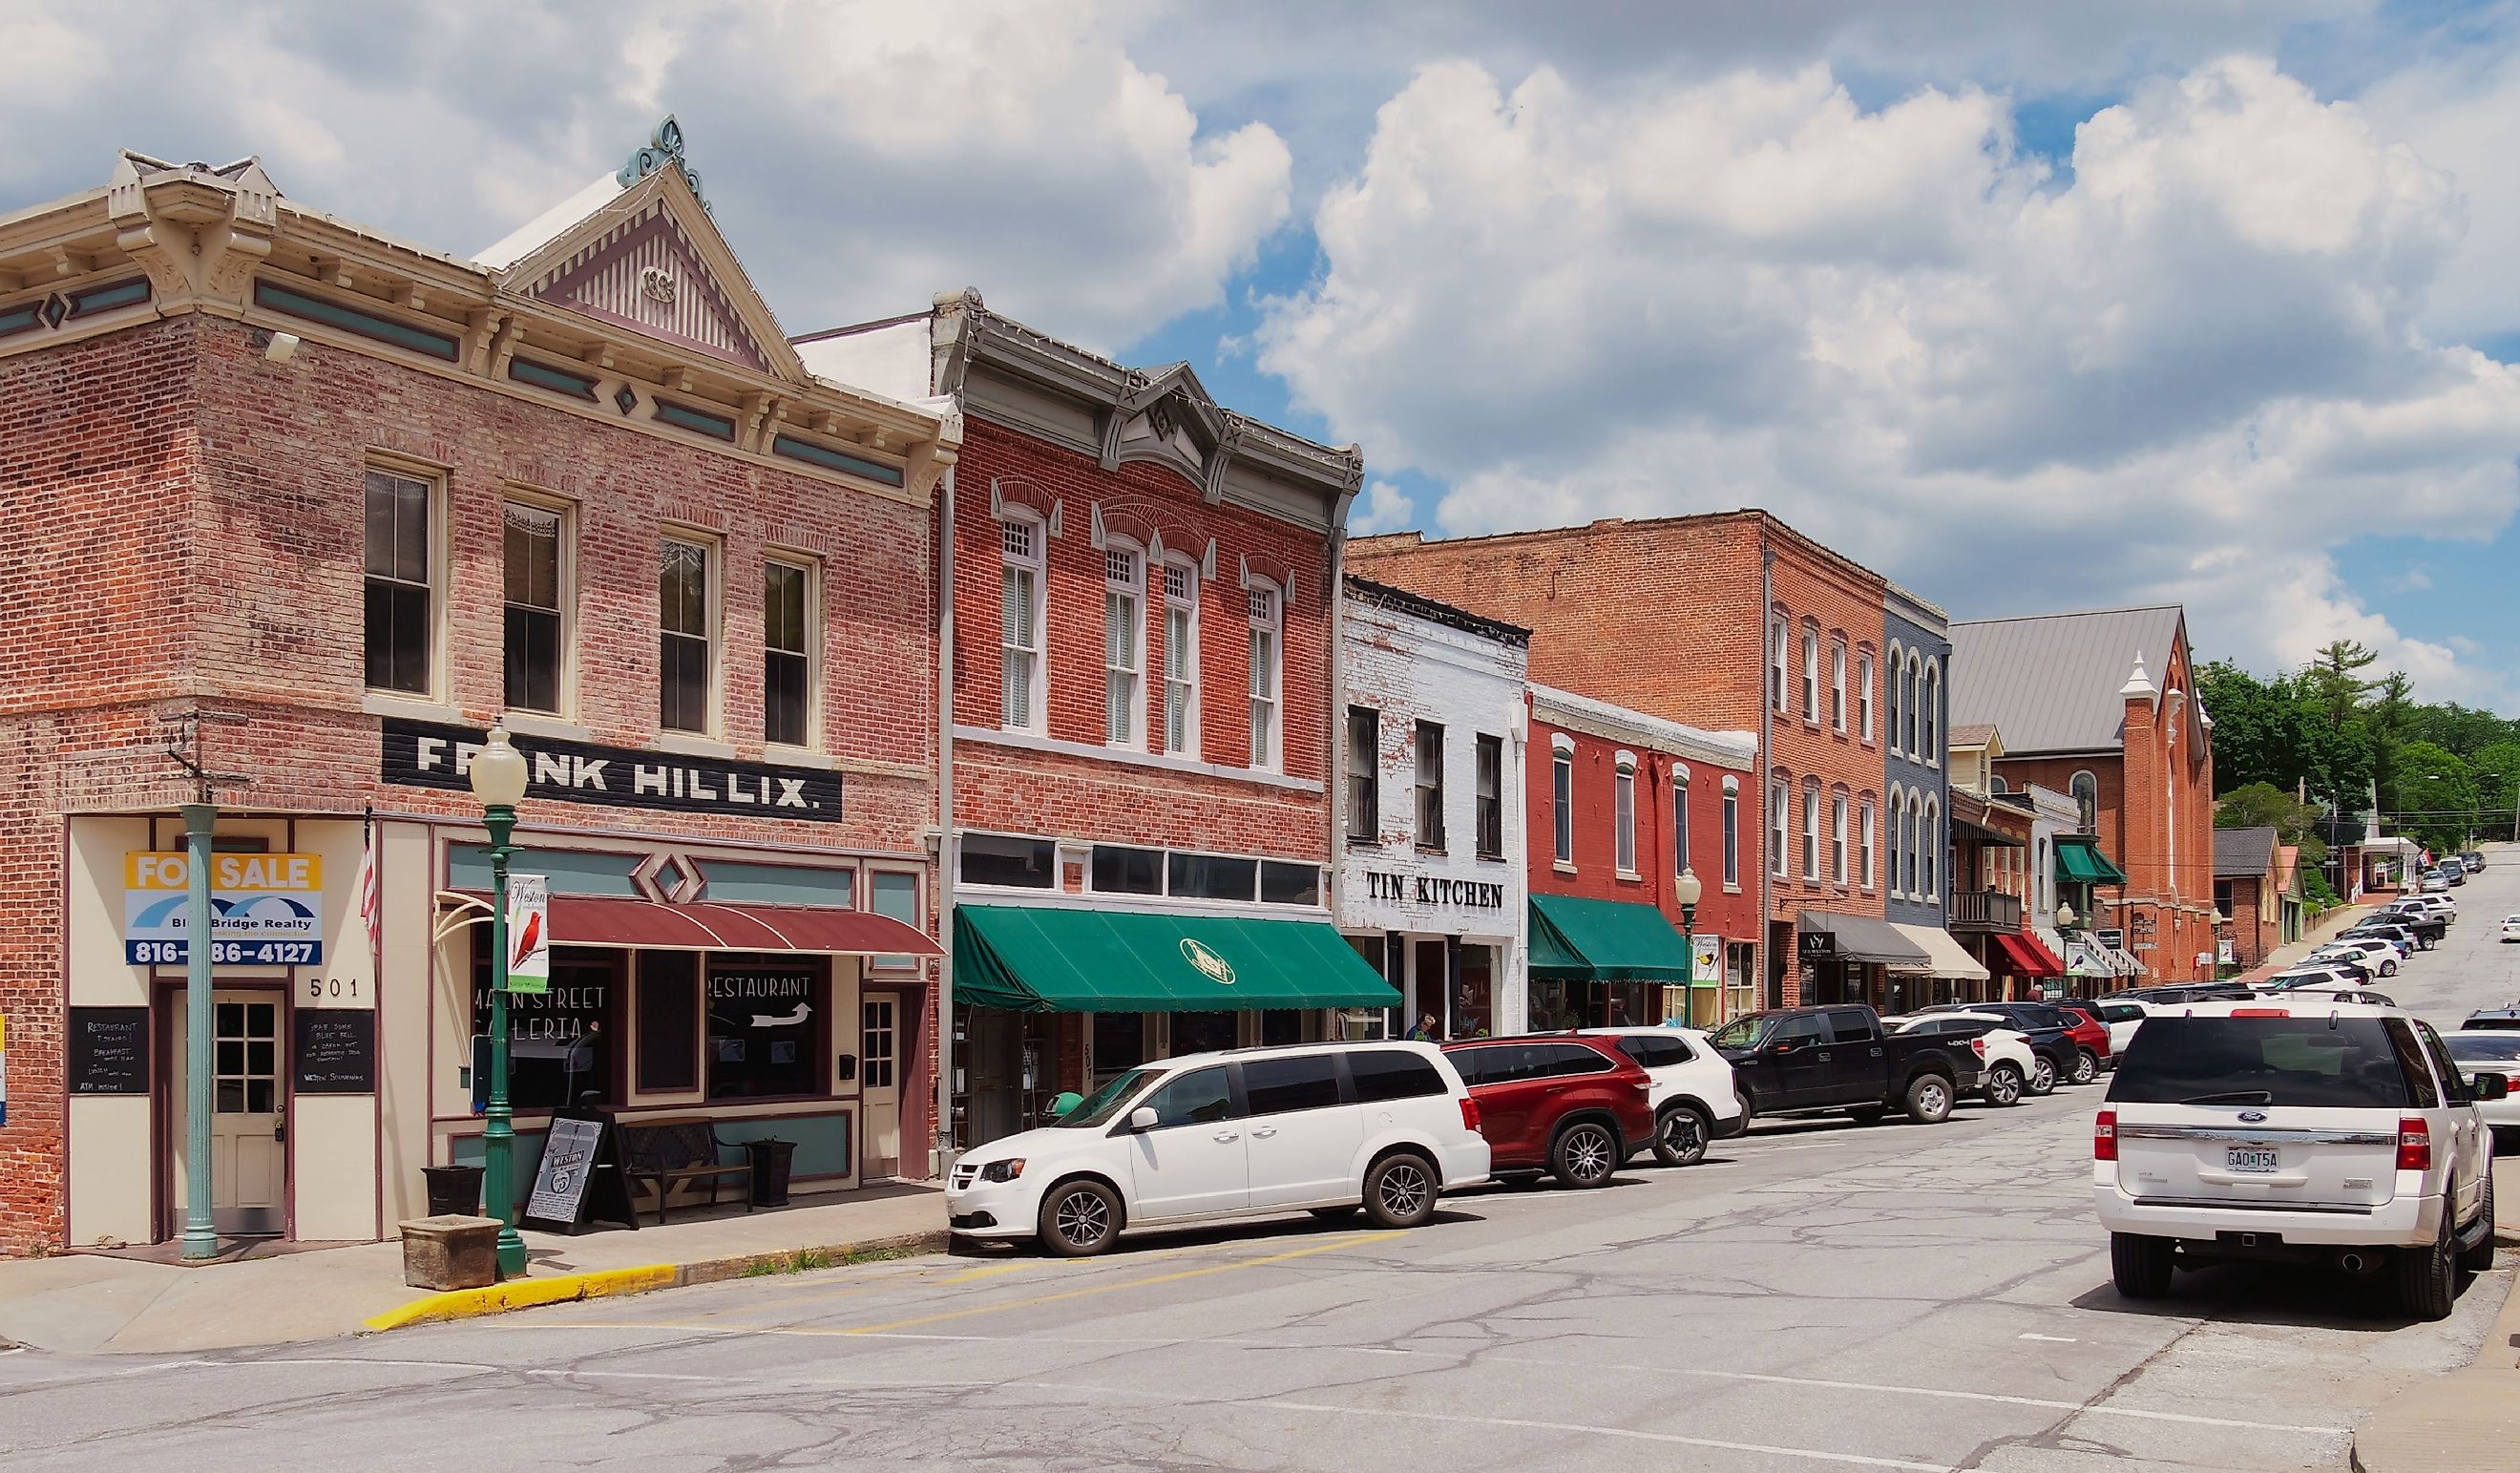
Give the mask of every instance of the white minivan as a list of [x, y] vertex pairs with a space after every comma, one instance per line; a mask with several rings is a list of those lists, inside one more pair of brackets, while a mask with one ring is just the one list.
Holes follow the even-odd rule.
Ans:
[[1479, 1183], [1490, 1175], [1490, 1150], [1478, 1128], [1478, 1108], [1452, 1063], [1431, 1044], [1393, 1042], [1297, 1046], [1196, 1054], [1148, 1063], [1110, 1081], [1051, 1125], [978, 1146], [954, 1162], [945, 1198], [952, 1232], [976, 1239], [1035, 1238], [1053, 1255], [1075, 1258], [1104, 1252], [1124, 1230], [1304, 1211], [1332, 1218], [1361, 1208], [1377, 1228], [1414, 1228], [1432, 1216], [1439, 1193]]

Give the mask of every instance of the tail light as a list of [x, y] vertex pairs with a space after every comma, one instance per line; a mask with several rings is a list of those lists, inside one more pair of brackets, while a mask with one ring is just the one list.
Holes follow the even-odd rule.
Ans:
[[2429, 1170], [2433, 1161], [2427, 1121], [2417, 1116], [2406, 1116], [2399, 1120], [2396, 1170], [2421, 1172]]
[[2232, 1017], [2290, 1017], [2289, 1009], [2281, 1008], [2236, 1007], [2228, 1015]]
[[1479, 1105], [1474, 1098], [1464, 1094], [1459, 1100], [1463, 1128], [1476, 1133], [1481, 1128], [1481, 1117]]
[[1969, 1046], [1974, 1054], [1981, 1060], [1985, 1059], [1987, 1055], [1987, 1048], [1983, 1037], [1969, 1039]]
[[2098, 1112], [2095, 1120], [2093, 1139], [2093, 1160], [2112, 1163], [2118, 1159], [2117, 1137], [2117, 1111], [2104, 1108]]

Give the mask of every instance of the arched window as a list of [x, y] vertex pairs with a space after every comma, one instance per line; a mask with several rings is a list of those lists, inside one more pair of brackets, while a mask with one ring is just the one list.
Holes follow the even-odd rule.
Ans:
[[2097, 832], [2098, 786], [2095, 775], [2089, 771], [2078, 771], [2069, 779], [2069, 794], [2078, 806], [2078, 826], [2081, 832], [2092, 835]]
[[1907, 801], [1903, 823], [1902, 889], [1911, 899], [1921, 898], [1919, 854], [1921, 807], [1915, 795], [1911, 794]]
[[1941, 760], [1939, 716], [1942, 689], [1939, 660], [1929, 660], [1926, 665], [1925, 684], [1920, 700], [1922, 711], [1923, 736], [1919, 755], [1928, 765], [1940, 766]]
[[[1894, 753], [1901, 750], [1904, 670], [1903, 657], [1900, 647], [1895, 643], [1890, 646], [1887, 663], [1884, 668], [1887, 726], [1887, 747]], [[1894, 794], [1890, 811], [1896, 819], [1897, 800]]]
[[1671, 777], [1672, 812], [1672, 836], [1675, 877], [1691, 870], [1690, 837], [1688, 807], [1689, 794], [1690, 773], [1685, 765], [1674, 764]]
[[2010, 792], [2007, 780], [1998, 774], [1990, 779], [1991, 793], [2001, 795]]
[[1939, 799], [1929, 795], [1920, 825], [1923, 894], [1928, 899], [1937, 898], [1939, 894], [1941, 840]]
[[1634, 876], [1638, 871], [1635, 787], [1638, 761], [1632, 753], [1621, 751], [1616, 754], [1614, 770], [1614, 864], [1621, 876]]
[[1904, 819], [1906, 800], [1903, 788], [1893, 785], [1889, 791], [1886, 810], [1887, 839], [1887, 882], [1889, 891], [1895, 895], [1902, 892], [1901, 861], [1905, 843]]
[[1919, 709], [1923, 695], [1922, 661], [1912, 652], [1909, 655], [1905, 670], [1905, 722], [1902, 737], [1903, 748], [1912, 760], [1922, 760], [1919, 738]]

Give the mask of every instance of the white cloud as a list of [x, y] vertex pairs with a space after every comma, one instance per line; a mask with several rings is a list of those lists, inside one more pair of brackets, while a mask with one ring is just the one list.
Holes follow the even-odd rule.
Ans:
[[1982, 92], [1922, 89], [1880, 109], [1860, 108], [1825, 68], [1602, 93], [1539, 70], [1509, 92], [1467, 63], [1430, 67], [1383, 108], [1361, 170], [1325, 194], [1315, 221], [1327, 264], [1318, 280], [1269, 310], [1260, 362], [1384, 469], [1415, 468], [1450, 485], [1434, 518], [1451, 533], [1758, 504], [1962, 612], [1989, 613], [2168, 596], [2195, 607], [2199, 642], [2255, 662], [2288, 661], [2342, 632], [2383, 648], [2440, 696], [2488, 683], [2445, 647], [2407, 640], [2340, 584], [2328, 553], [2385, 506], [2393, 533], [2487, 536], [2520, 506], [2520, 374], [2465, 349], [2436, 346], [2416, 327], [2466, 219], [2451, 179], [2261, 60], [2234, 57], [2143, 87], [2081, 127], [2066, 184], [2012, 148], [2008, 104]]
[[2520, 333], [2520, 286], [2509, 265], [2520, 253], [2520, 179], [2510, 167], [2508, 142], [2520, 134], [2520, 49], [2506, 36], [2500, 44], [2472, 46], [2446, 57], [2421, 62], [2379, 81], [2360, 98], [2361, 106], [2389, 136], [2405, 139], [2427, 164], [2452, 172], [2470, 201], [2471, 227], [2463, 246], [2440, 277], [2425, 321], [2439, 333], [2473, 337]]
[[1373, 480], [1367, 486], [1361, 505], [1351, 510], [1349, 529], [1352, 534], [1362, 536], [1404, 529], [1414, 524], [1417, 513], [1411, 498], [1394, 483], [1383, 480]]

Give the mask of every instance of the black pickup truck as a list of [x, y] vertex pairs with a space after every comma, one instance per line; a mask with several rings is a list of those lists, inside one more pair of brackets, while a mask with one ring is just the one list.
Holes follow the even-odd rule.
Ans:
[[1928, 1035], [1885, 1034], [1877, 1015], [1868, 1005], [1837, 1004], [1746, 1014], [1715, 1032], [1709, 1042], [1732, 1064], [1736, 1089], [1745, 1106], [1745, 1119], [1842, 1111], [1867, 1124], [1898, 1109], [1924, 1125], [1945, 1120], [1958, 1096], [1978, 1087], [1979, 1060], [1964, 1045]]

